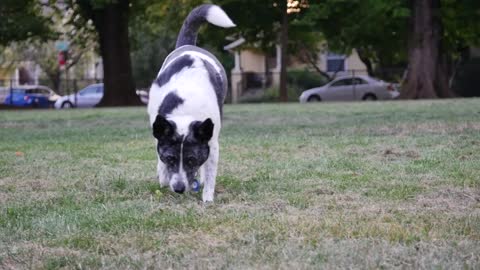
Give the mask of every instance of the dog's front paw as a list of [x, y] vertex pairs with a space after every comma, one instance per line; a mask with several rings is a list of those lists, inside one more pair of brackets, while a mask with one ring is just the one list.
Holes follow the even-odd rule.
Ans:
[[204, 203], [211, 202], [213, 202], [214, 197], [213, 192], [204, 191], [202, 195], [202, 199]]

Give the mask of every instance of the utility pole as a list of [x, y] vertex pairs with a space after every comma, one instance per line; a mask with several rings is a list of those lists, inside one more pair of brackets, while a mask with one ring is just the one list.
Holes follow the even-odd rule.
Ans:
[[281, 57], [280, 80], [280, 102], [288, 102], [287, 79], [287, 64], [288, 32], [288, 20], [287, 5], [281, 5], [282, 10], [281, 33], [280, 39], [281, 47]]

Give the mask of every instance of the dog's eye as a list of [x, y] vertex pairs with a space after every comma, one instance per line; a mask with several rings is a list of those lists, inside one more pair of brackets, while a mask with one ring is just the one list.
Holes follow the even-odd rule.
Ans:
[[196, 162], [195, 158], [189, 157], [186, 159], [186, 163], [188, 166], [192, 166], [196, 164]]
[[165, 163], [169, 164], [170, 165], [175, 165], [177, 162], [177, 158], [173, 156], [168, 156], [163, 159], [165, 159]]

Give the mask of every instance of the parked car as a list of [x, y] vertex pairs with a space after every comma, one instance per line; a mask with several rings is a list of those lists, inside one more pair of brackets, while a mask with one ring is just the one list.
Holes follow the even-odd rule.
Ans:
[[299, 96], [300, 103], [324, 101], [337, 101], [360, 100], [380, 100], [393, 99], [399, 96], [399, 92], [397, 89], [397, 85], [389, 83], [364, 75], [357, 76], [342, 77], [335, 79], [321, 87], [313, 88], [305, 91]]
[[[78, 93], [60, 97], [55, 103], [54, 107], [58, 109], [67, 108], [71, 108], [75, 107], [82, 108], [86, 108], [93, 107], [99, 103], [103, 96], [104, 91], [104, 87], [103, 83], [89, 85], [78, 92]], [[137, 90], [136, 93], [144, 104], [148, 104], [148, 92], [144, 90]]]
[[86, 87], [75, 94], [60, 97], [55, 103], [54, 107], [58, 109], [65, 108], [71, 108], [75, 107], [84, 108], [93, 107], [98, 104], [103, 96], [103, 83], [98, 84], [93, 84]]
[[11, 88], [6, 88], [7, 94], [5, 98], [4, 104], [15, 106], [23, 107], [46, 108], [52, 107], [52, 105], [61, 97], [51, 89], [45, 86], [39, 85], [24, 85], [22, 86], [16, 86]]

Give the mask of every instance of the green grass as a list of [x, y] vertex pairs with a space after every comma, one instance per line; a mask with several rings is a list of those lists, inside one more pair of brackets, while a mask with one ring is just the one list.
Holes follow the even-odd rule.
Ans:
[[61, 111], [0, 111], [0, 269], [63, 269], [226, 268], [231, 269], [382, 268], [479, 269], [480, 263], [480, 99], [398, 102], [244, 105], [226, 106], [221, 141], [221, 154], [215, 203], [203, 205], [200, 194], [177, 195], [160, 188], [155, 178], [156, 157], [153, 139], [148, 128], [146, 108], [128, 108]]

